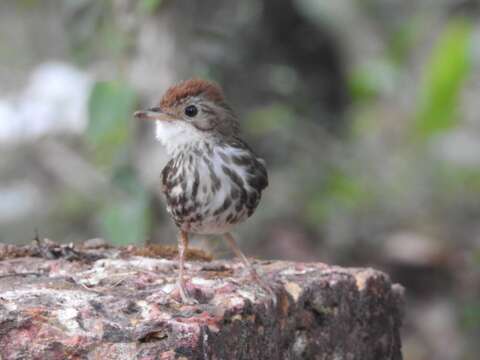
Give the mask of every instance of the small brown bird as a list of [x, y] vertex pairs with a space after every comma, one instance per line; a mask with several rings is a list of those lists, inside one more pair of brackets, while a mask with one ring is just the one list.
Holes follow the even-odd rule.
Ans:
[[182, 300], [187, 303], [193, 302], [186, 290], [184, 276], [185, 252], [188, 246], [189, 234], [221, 234], [233, 251], [242, 261], [254, 279], [274, 296], [272, 290], [261, 280], [248, 260], [237, 245], [230, 231], [238, 224], [243, 222], [253, 214], [268, 183], [268, 178], [264, 163], [240, 137], [239, 124], [237, 117], [226, 102], [221, 88], [213, 82], [197, 79], [190, 79], [169, 88], [157, 106], [133, 114], [136, 118], [156, 121], [156, 138], [165, 145], [168, 153], [171, 158], [161, 173], [162, 190], [166, 197], [168, 212], [180, 231], [179, 242], [179, 264], [178, 287]]

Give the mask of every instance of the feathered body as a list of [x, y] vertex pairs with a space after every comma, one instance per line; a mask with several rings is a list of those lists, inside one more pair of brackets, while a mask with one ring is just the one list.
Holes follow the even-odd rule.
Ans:
[[189, 233], [210, 234], [221, 234], [235, 253], [249, 270], [253, 279], [269, 292], [275, 300], [275, 294], [268, 284], [263, 282], [236, 243], [230, 231], [236, 225], [244, 221], [253, 214], [268, 183], [267, 173], [264, 164], [241, 138], [237, 118], [230, 107], [226, 103], [220, 87], [208, 81], [194, 79], [183, 82], [172, 87], [165, 93], [158, 106], [134, 113], [138, 119], [156, 120], [156, 138], [165, 145], [171, 158], [162, 171], [162, 189], [167, 201], [167, 210], [180, 230], [179, 239], [179, 263], [178, 286], [179, 294], [184, 302], [195, 302], [188, 294], [184, 277], [184, 265]]
[[178, 227], [184, 231], [202, 234], [215, 234], [228, 232], [234, 226], [244, 221], [253, 214], [260, 200], [262, 191], [268, 184], [267, 173], [260, 159], [256, 157], [245, 143], [237, 137], [227, 140], [213, 139], [185, 145], [178, 152], [167, 164], [162, 173], [162, 188], [167, 200], [167, 210]]
[[196, 121], [172, 122], [156, 120], [156, 138], [166, 146], [171, 158], [162, 172], [162, 189], [167, 201], [167, 210], [177, 226], [183, 231], [202, 234], [221, 234], [230, 231], [232, 227], [244, 221], [253, 214], [260, 200], [262, 192], [268, 184], [267, 172], [263, 163], [240, 137], [238, 123], [233, 111], [225, 102], [220, 89], [214, 84], [200, 80], [190, 80], [168, 90], [160, 102], [160, 109], [180, 109], [193, 105], [197, 107], [198, 113]]

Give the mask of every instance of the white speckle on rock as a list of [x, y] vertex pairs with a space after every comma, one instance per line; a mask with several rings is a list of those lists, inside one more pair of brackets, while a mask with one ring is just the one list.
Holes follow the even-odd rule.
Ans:
[[290, 267], [280, 272], [281, 275], [302, 275], [315, 270], [316, 269], [308, 268], [304, 268], [300, 270], [295, 269], [294, 267]]
[[298, 331], [296, 335], [295, 340], [293, 346], [293, 352], [297, 358], [304, 358], [306, 349], [308, 344], [308, 339], [304, 331]]
[[209, 357], [208, 350], [209, 346], [208, 339], [208, 333], [209, 332], [205, 331], [203, 333], [203, 355], [204, 359], [208, 359]]
[[245, 302], [244, 298], [240, 297], [232, 297], [229, 299], [229, 303], [231, 307], [241, 307], [243, 306]]
[[1, 297], [5, 300], [16, 301], [21, 300], [25, 302], [30, 298], [34, 298], [35, 299], [43, 296], [47, 297], [49, 296], [64, 307], [69, 307], [78, 308], [87, 304], [88, 301], [96, 299], [98, 295], [94, 293], [77, 290], [72, 290], [48, 289], [36, 288], [32, 287], [27, 289], [20, 289], [3, 292]]
[[95, 286], [99, 284], [101, 280], [102, 280], [106, 277], [104, 276], [100, 276], [100, 274], [96, 274], [99, 276], [93, 276], [89, 278], [83, 278], [77, 281], [81, 284], [89, 286]]
[[11, 301], [7, 302], [3, 304], [7, 311], [15, 311], [19, 308], [18, 307], [14, 302], [9, 302]]
[[251, 302], [255, 302], [255, 295], [253, 293], [243, 290], [240, 289], [236, 292], [238, 292], [238, 294], [242, 296], [242, 297], [247, 299], [251, 301]]
[[192, 278], [191, 280], [192, 284], [202, 286], [213, 286], [215, 283], [215, 281], [213, 280], [201, 278]]
[[176, 285], [175, 283], [168, 283], [163, 286], [162, 287], [161, 289], [164, 293], [169, 294], [175, 289]]
[[61, 309], [57, 311], [57, 317], [60, 323], [66, 328], [68, 333], [72, 334], [76, 332], [79, 328], [79, 324], [76, 318], [78, 315], [78, 311], [74, 308], [67, 308], [65, 309]]
[[164, 259], [141, 257], [132, 257], [127, 260], [123, 259], [104, 259], [98, 260], [93, 267], [120, 269], [123, 271], [126, 269], [138, 268], [139, 269], [154, 271], [159, 268], [163, 268], [167, 265], [173, 265], [177, 263], [169, 259]]
[[329, 286], [333, 287], [337, 285], [339, 283], [338, 280], [332, 280], [328, 282], [329, 284]]
[[150, 307], [146, 301], [142, 300], [138, 301], [137, 300], [136, 304], [141, 310], [141, 314], [142, 318], [146, 319], [150, 317], [149, 315], [150, 311]]

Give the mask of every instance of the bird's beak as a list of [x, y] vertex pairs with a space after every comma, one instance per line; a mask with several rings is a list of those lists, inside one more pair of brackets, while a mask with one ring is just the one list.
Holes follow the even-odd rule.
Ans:
[[137, 111], [133, 114], [136, 119], [147, 120], [154, 120], [167, 121], [171, 121], [175, 120], [175, 118], [169, 114], [164, 112], [160, 108], [156, 107], [150, 109]]

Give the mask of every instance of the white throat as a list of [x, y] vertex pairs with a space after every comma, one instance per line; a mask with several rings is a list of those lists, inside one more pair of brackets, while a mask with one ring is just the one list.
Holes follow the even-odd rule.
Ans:
[[205, 135], [192, 126], [181, 121], [175, 121], [171, 122], [165, 121], [156, 121], [156, 137], [166, 148], [168, 154], [172, 155], [179, 149], [189, 145], [194, 145], [205, 139]]

